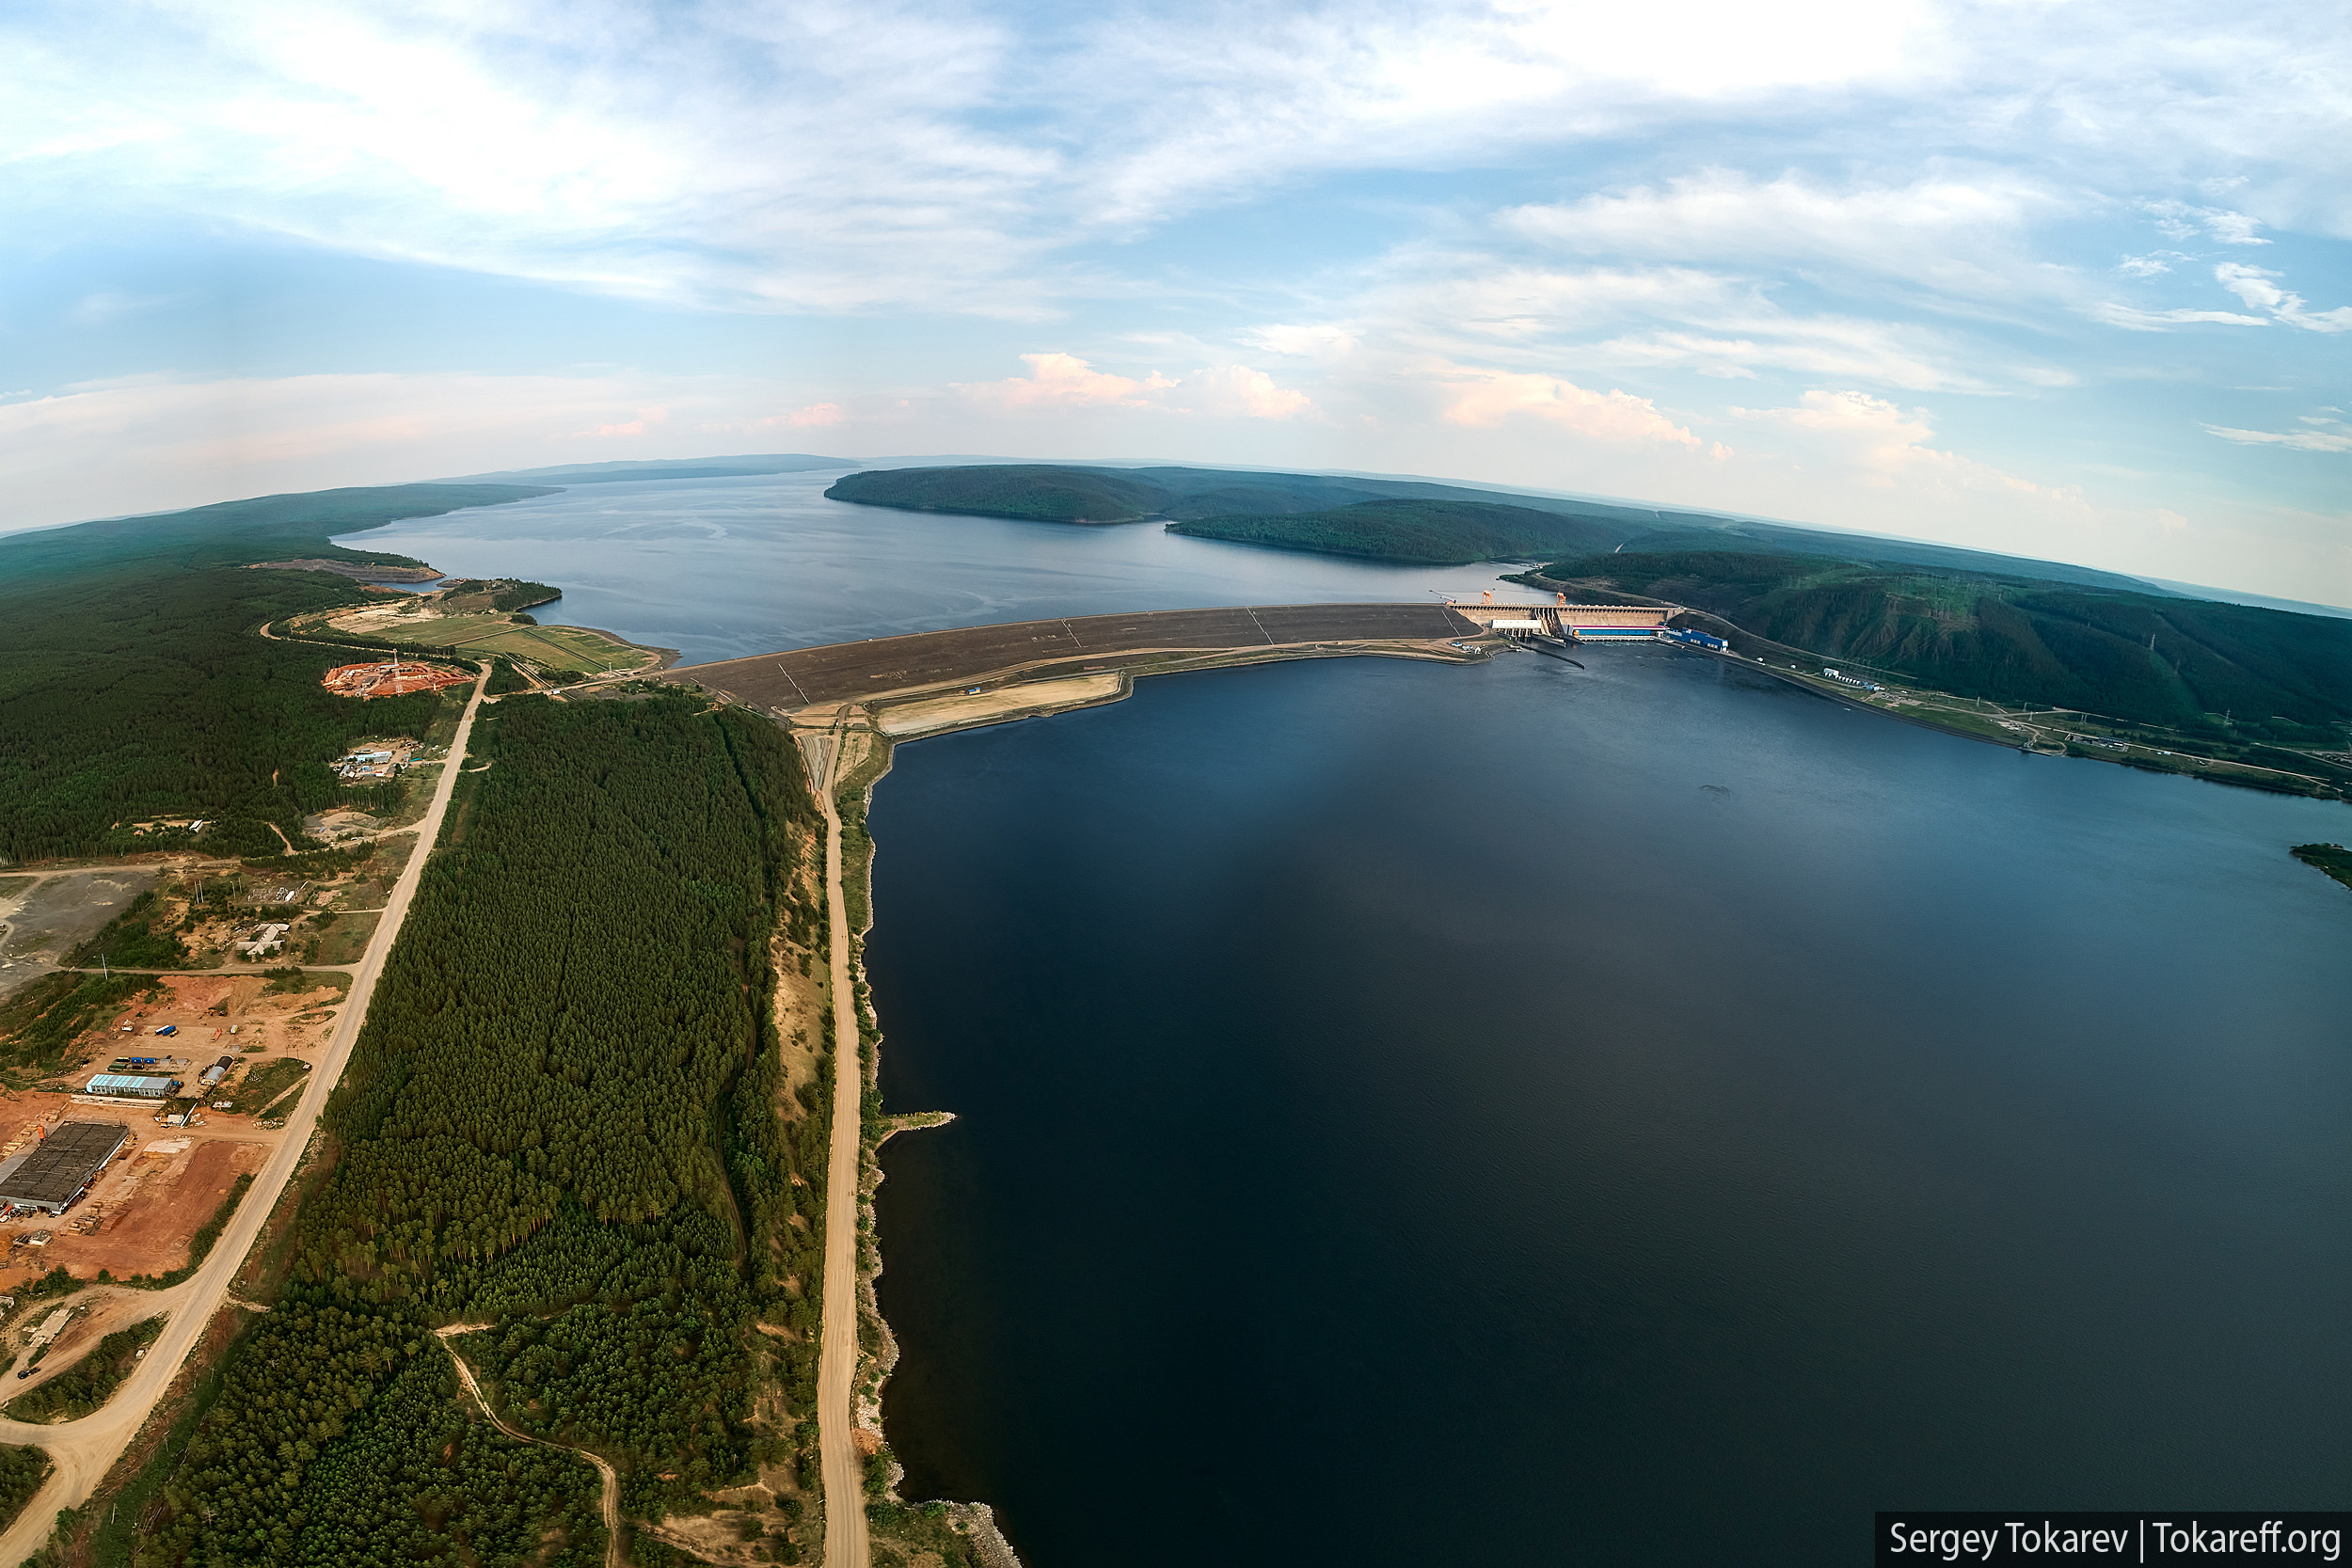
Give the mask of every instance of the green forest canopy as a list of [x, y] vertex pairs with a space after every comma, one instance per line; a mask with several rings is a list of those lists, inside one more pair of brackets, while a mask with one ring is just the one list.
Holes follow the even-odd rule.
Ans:
[[[1172, 521], [1180, 533], [1405, 563], [1451, 563], [1609, 549], [1733, 548], [1985, 572], [2163, 594], [2169, 592], [2119, 574], [1897, 538], [1825, 531], [1698, 512], [1396, 479], [1165, 467], [1113, 468], [1063, 465], [976, 465], [865, 471], [847, 476], [825, 492], [829, 499], [877, 506], [1059, 522]], [[1572, 520], [1568, 525], [1541, 525], [1487, 512], [1495, 507]], [[1370, 502], [1432, 502], [1423, 509], [1373, 509]]]
[[1603, 549], [1622, 538], [1621, 527], [1520, 506], [1475, 502], [1398, 499], [1364, 501], [1327, 511], [1285, 514], [1225, 515], [1172, 524], [1169, 531], [1194, 536], [1408, 564], [1464, 564], [1479, 561], [1523, 560], [1552, 551]]
[[1778, 554], [1692, 550], [1638, 553], [1630, 551], [1558, 562], [1541, 568], [1543, 577], [1679, 603], [1713, 614], [1760, 638], [1900, 674], [1939, 689], [1998, 701], [2044, 704], [2152, 724], [2213, 731], [2221, 720], [2256, 737], [2305, 745], [2341, 738], [2337, 727], [2352, 721], [2352, 621], [2199, 600], [1963, 573], [1897, 569]]
[[814, 1335], [788, 1343], [755, 1332], [755, 1320], [813, 1329], [819, 1259], [821, 1235], [793, 1214], [822, 1215], [826, 1125], [815, 1088], [786, 1094], [771, 1000], [770, 935], [781, 928], [804, 949], [822, 940], [804, 855], [816, 812], [797, 753], [773, 725], [681, 695], [629, 703], [503, 705], [476, 730], [488, 770], [469, 776], [466, 829], [434, 856], [325, 1123], [338, 1151], [332, 1176], [297, 1216], [294, 1284], [232, 1353], [221, 1397], [191, 1440], [142, 1562], [596, 1561], [594, 1478], [568, 1457], [514, 1444], [466, 1413], [436, 1324], [490, 1323], [453, 1340], [515, 1427], [606, 1456], [621, 1470], [626, 1513], [655, 1517], [795, 1449], [796, 1435], [751, 1420], [755, 1386], [772, 1376], [797, 1414], [814, 1409]]
[[232, 853], [269, 854], [281, 847], [266, 823], [298, 836], [302, 816], [336, 801], [343, 793], [325, 765], [351, 740], [371, 730], [420, 734], [439, 701], [431, 693], [363, 703], [325, 692], [318, 676], [349, 655], [257, 638], [254, 627], [295, 612], [366, 601], [367, 591], [329, 573], [241, 570], [244, 562], [294, 556], [405, 562], [405, 558], [341, 549], [328, 535], [549, 493], [543, 485], [398, 485], [269, 498], [0, 537], [0, 860], [18, 862], [134, 847], [123, 823], [160, 816], [200, 816], [215, 823], [207, 847]]
[[1216, 517], [1326, 512], [1365, 501], [1410, 499], [1487, 505], [1502, 503], [1610, 526], [1612, 540], [1657, 528], [1724, 521], [1699, 515], [1492, 491], [1406, 480], [1177, 467], [1112, 469], [1056, 465], [975, 466], [866, 471], [847, 476], [824, 492], [831, 499], [876, 506], [1061, 522], [1118, 522], [1157, 517], [1186, 521]]

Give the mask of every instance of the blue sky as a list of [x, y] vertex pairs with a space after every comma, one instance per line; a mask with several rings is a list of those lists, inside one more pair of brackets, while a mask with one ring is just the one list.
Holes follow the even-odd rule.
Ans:
[[239, 495], [589, 460], [779, 451], [1184, 460], [1411, 472], [1707, 506], [1949, 541], [2284, 595], [2352, 604], [2352, 24], [2340, 7], [1824, 0], [1808, 3], [1188, 5], [278, 3], [35, 4], [0, 16], [0, 528], [198, 503]]

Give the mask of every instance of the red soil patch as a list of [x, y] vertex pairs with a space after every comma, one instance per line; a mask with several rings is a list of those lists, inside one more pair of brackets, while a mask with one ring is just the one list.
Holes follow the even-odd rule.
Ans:
[[[163, 1156], [142, 1154], [114, 1165], [84, 1202], [58, 1221], [42, 1223], [55, 1230], [53, 1242], [40, 1250], [41, 1268], [64, 1266], [79, 1278], [94, 1277], [102, 1268], [119, 1277], [165, 1273], [186, 1263], [189, 1240], [229, 1195], [237, 1174], [258, 1170], [270, 1150], [266, 1143], [207, 1139], [182, 1152]], [[183, 1133], [135, 1123], [138, 1149], [157, 1141], [174, 1141]], [[95, 1208], [104, 1216], [96, 1235], [74, 1235], [70, 1226]]]

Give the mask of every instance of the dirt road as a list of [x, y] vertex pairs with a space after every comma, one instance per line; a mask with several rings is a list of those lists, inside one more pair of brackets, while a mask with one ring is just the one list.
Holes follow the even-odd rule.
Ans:
[[[355, 969], [349, 999], [273, 1154], [204, 1264], [182, 1286], [155, 1294], [156, 1307], [172, 1310], [162, 1337], [104, 1408], [77, 1421], [49, 1427], [0, 1420], [0, 1443], [36, 1445], [48, 1450], [56, 1468], [0, 1539], [0, 1568], [17, 1568], [47, 1541], [58, 1511], [83, 1504], [143, 1424], [215, 1314], [305, 1150], [326, 1101], [345, 1067], [387, 956], [398, 937], [453, 791], [458, 768], [445, 768], [418, 834], [418, 845], [395, 885], [364, 956]], [[463, 757], [488, 675], [485, 666], [449, 749], [452, 760]]]
[[468, 1363], [448, 1341], [452, 1336], [496, 1327], [492, 1324], [458, 1323], [435, 1331], [452, 1358], [462, 1383], [476, 1402], [485, 1418], [501, 1432], [516, 1440], [572, 1453], [589, 1462], [597, 1469], [601, 1483], [601, 1511], [608, 1536], [606, 1568], [625, 1568], [622, 1544], [617, 1473], [612, 1465], [590, 1450], [570, 1448], [532, 1436], [509, 1426], [491, 1410]]
[[825, 1508], [824, 1568], [869, 1568], [872, 1561], [860, 1461], [851, 1438], [855, 1424], [854, 1387], [858, 1358], [857, 1232], [862, 1095], [858, 1021], [850, 974], [850, 935], [843, 890], [841, 826], [834, 799], [834, 763], [841, 749], [836, 736], [802, 737], [826, 828], [826, 887], [834, 1021], [833, 1109], [828, 1166], [818, 1386], [820, 1466]]

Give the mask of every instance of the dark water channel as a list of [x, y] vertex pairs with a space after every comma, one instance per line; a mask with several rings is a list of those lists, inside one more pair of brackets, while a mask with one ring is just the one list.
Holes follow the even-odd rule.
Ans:
[[1361, 659], [1158, 679], [1118, 706], [906, 746], [874, 802], [879, 923], [869, 948], [891, 1108], [954, 1110], [961, 1120], [887, 1146], [882, 1302], [905, 1348], [886, 1413], [909, 1495], [991, 1500], [1028, 1565], [1861, 1562], [1876, 1507], [2352, 1507], [2352, 895], [2286, 857], [2290, 842], [2352, 836], [2352, 811], [1943, 738], [1672, 651], [1611, 650], [1571, 667], [1525, 656], [1470, 671]]

